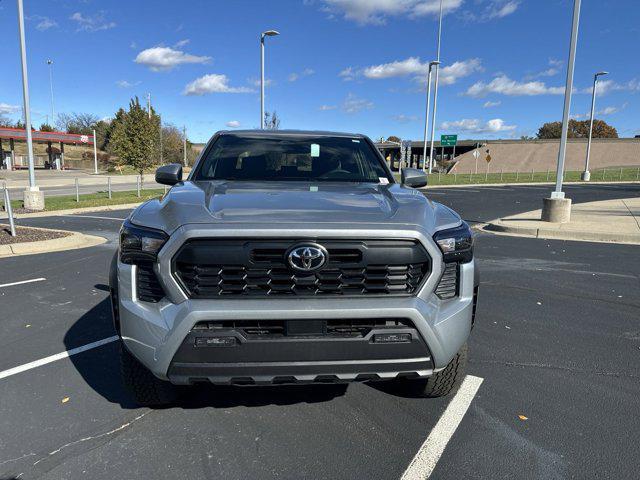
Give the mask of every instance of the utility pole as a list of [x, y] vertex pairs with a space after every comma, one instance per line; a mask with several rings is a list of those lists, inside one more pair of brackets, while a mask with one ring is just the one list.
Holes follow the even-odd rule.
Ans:
[[162, 121], [160, 114], [159, 117], [159, 132], [160, 152], [160, 163], [163, 164], [163, 140]]
[[151, 118], [151, 95], [149, 92], [147, 95], [148, 117], [150, 120]]
[[443, 9], [443, 0], [440, 0], [439, 21], [437, 44], [437, 56], [436, 61], [438, 62], [435, 67], [434, 102], [432, 114], [431, 137], [430, 154], [429, 173], [432, 173], [432, 169], [434, 164], [434, 149], [435, 127], [437, 104], [437, 100], [439, 80], [439, 66], [440, 62], [441, 40]]
[[[53, 60], [49, 59], [48, 58], [47, 63], [49, 66], [50, 87], [51, 101], [51, 120], [54, 125], [55, 123], [55, 118], [54, 97], [53, 89], [52, 70]], [[49, 124], [48, 121], [47, 119], [47, 124]]]
[[26, 53], [26, 46], [24, 26], [24, 17], [23, 0], [17, 0], [19, 40], [20, 44], [22, 77], [23, 95], [23, 104], [28, 157], [29, 177], [29, 186], [24, 192], [24, 208], [32, 210], [44, 210], [44, 195], [36, 185], [35, 177], [32, 136], [30, 110], [27, 64]]
[[94, 174], [98, 175], [98, 168], [97, 149], [97, 144], [96, 131], [97, 130], [93, 129], [93, 137], [94, 157]]
[[594, 81], [593, 86], [591, 107], [590, 116], [590, 123], [586, 155], [585, 166], [584, 172], [582, 173], [581, 178], [584, 181], [589, 181], [590, 179], [589, 165], [593, 126], [595, 110], [595, 105], [597, 84], [599, 75], [600, 76], [606, 75], [610, 72], [603, 71], [599, 71], [594, 76]]
[[261, 33], [260, 42], [260, 50], [261, 54], [260, 67], [260, 87], [261, 91], [260, 100], [260, 129], [264, 128], [265, 121], [264, 116], [264, 108], [265, 86], [265, 76], [264, 45], [264, 41], [266, 36], [276, 36], [280, 33], [272, 29]]
[[563, 116], [561, 138], [557, 164], [557, 174], [555, 190], [551, 193], [550, 198], [543, 199], [543, 206], [541, 220], [546, 221], [560, 223], [564, 223], [569, 222], [571, 210], [571, 200], [566, 198], [562, 189], [568, 130], [570, 107], [572, 93], [576, 51], [579, 23], [581, 0], [574, 0], [574, 4], [567, 75], [566, 79]]
[[423, 156], [423, 171], [427, 171], [427, 146], [428, 124], [428, 119], [430, 108], [430, 97], [431, 85], [432, 67], [440, 63], [437, 61], [430, 61], [429, 64], [427, 82], [427, 100], [426, 105], [425, 124], [424, 133]]

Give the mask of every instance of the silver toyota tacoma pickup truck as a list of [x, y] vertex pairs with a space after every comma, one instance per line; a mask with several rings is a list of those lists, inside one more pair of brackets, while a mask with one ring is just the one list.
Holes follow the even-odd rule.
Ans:
[[415, 188], [425, 186], [428, 178], [421, 170], [403, 169], [399, 184], [370, 139], [363, 135], [312, 131], [220, 131], [207, 143], [186, 180], [182, 178], [182, 167], [176, 163], [158, 168], [155, 181], [173, 186], [164, 197], [141, 204], [122, 225], [119, 248], [111, 265], [110, 283], [115, 329], [121, 337], [122, 379], [140, 405], [159, 405], [174, 402], [178, 386], [199, 383], [249, 385], [367, 381], [387, 381], [391, 389], [427, 397], [447, 395], [464, 374], [468, 337], [473, 326], [478, 289], [478, 277], [473, 255], [473, 235], [468, 225], [452, 210], [430, 199]]

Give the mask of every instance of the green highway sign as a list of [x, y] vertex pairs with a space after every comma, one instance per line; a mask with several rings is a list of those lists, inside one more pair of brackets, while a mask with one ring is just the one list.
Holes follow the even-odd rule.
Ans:
[[441, 135], [441, 146], [456, 146], [457, 142], [457, 135]]

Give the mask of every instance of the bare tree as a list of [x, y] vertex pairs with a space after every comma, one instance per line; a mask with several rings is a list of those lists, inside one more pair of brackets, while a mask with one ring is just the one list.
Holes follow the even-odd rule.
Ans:
[[273, 113], [265, 112], [265, 121], [264, 121], [266, 130], [267, 129], [274, 130], [278, 130], [280, 126], [280, 119], [277, 114], [276, 111], [271, 112]]

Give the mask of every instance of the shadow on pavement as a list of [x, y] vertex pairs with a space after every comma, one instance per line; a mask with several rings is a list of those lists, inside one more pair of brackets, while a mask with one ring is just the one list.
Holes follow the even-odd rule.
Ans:
[[[328, 401], [345, 394], [347, 385], [342, 384], [322, 385], [247, 386], [243, 387], [227, 386], [199, 385], [184, 388], [184, 395], [174, 407], [189, 409], [212, 407], [217, 408], [228, 408], [238, 406], [250, 407], [272, 405], [287, 405], [299, 403], [316, 403]], [[138, 408], [133, 399], [121, 382], [119, 356], [120, 342], [114, 342], [70, 357], [71, 362], [89, 386], [108, 401], [117, 404], [126, 409]], [[107, 298], [81, 316], [67, 332], [64, 339], [65, 345], [68, 350], [111, 336], [115, 334], [112, 324], [110, 301]]]

